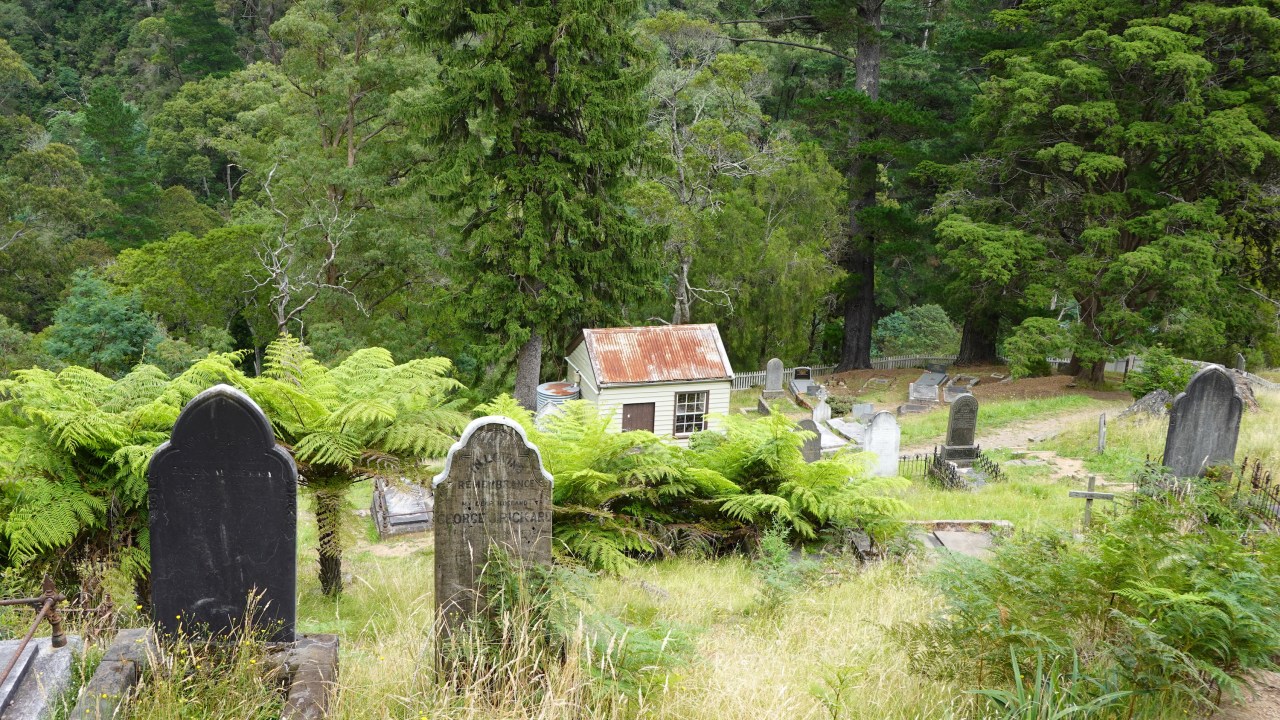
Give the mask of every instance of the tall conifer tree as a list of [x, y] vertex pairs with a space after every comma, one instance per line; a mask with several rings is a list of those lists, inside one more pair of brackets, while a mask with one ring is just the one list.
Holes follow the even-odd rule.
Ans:
[[599, 0], [418, 0], [410, 5], [408, 25], [436, 53], [441, 65], [439, 83], [422, 108], [420, 122], [442, 151], [426, 175], [431, 189], [455, 208], [462, 224], [461, 243], [452, 256], [463, 297], [481, 331], [497, 337], [507, 354], [516, 351], [516, 397], [530, 407], [540, 375], [545, 341], [566, 338], [578, 325], [612, 318], [623, 304], [635, 299], [639, 287], [657, 271], [653, 260], [659, 238], [629, 214], [620, 197], [631, 180], [628, 172], [641, 158], [647, 112], [644, 92], [651, 73], [650, 59], [628, 27], [639, 2]]

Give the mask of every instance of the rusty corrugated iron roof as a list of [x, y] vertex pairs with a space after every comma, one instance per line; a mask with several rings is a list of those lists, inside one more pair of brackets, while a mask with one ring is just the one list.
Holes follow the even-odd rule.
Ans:
[[732, 379], [733, 373], [716, 325], [712, 324], [595, 329], [584, 329], [583, 336], [598, 384], [602, 387], [607, 385]]

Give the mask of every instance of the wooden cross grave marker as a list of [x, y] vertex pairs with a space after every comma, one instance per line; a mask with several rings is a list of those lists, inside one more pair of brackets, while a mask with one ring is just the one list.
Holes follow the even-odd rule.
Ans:
[[1095, 492], [1095, 488], [1096, 476], [1091, 475], [1088, 480], [1087, 491], [1069, 491], [1069, 498], [1081, 498], [1085, 499], [1085, 508], [1083, 526], [1086, 530], [1090, 527], [1092, 518], [1092, 505], [1095, 500], [1114, 500], [1115, 496], [1111, 493]]

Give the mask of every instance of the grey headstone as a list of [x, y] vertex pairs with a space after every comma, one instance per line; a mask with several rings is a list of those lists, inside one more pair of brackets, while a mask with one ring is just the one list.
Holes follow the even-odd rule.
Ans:
[[250, 595], [256, 596], [256, 626], [271, 629], [271, 639], [282, 642], [293, 641], [296, 615], [296, 534], [297, 470], [289, 453], [276, 444], [271, 424], [260, 408], [245, 393], [226, 385], [218, 385], [198, 395], [185, 407], [175, 423], [171, 440], [157, 448], [148, 471], [153, 618], [166, 633], [225, 634], [243, 626]]
[[1098, 436], [1098, 454], [1105, 453], [1106, 445], [1107, 427], [1106, 414], [1102, 413], [1099, 417]]
[[950, 407], [946, 440], [943, 450], [943, 458], [963, 466], [972, 462], [978, 456], [975, 441], [978, 412], [978, 401], [971, 395], [963, 395], [956, 399]]
[[772, 411], [765, 397], [763, 395], [758, 399], [757, 408], [757, 412], [762, 415], [770, 415]]
[[821, 460], [822, 440], [820, 431], [816, 423], [806, 418], [798, 423], [800, 429], [813, 433], [812, 437], [805, 440], [801, 448], [803, 458], [806, 463], [810, 463]]
[[824, 400], [820, 400], [814, 407], [812, 411], [812, 418], [814, 422], [819, 424], [828, 422], [832, 417], [832, 409]]
[[1175, 398], [1169, 413], [1170, 417], [1163, 462], [1178, 477], [1193, 477], [1201, 475], [1208, 468], [1220, 465], [1233, 465], [1243, 410], [1243, 401], [1236, 395], [1234, 381], [1221, 366], [1212, 365], [1197, 372], [1190, 381], [1185, 391]]
[[863, 421], [875, 414], [874, 405], [871, 403], [857, 403], [852, 405], [849, 415], [854, 419], [859, 421]]
[[[83, 644], [79, 636], [69, 635], [67, 645], [61, 648], [53, 648], [49, 637], [32, 639], [0, 690], [0, 718], [7, 720], [45, 720], [54, 716], [72, 678], [73, 655], [82, 652]], [[0, 641], [0, 667], [9, 662], [21, 640]]]
[[880, 412], [873, 416], [867, 429], [864, 446], [866, 450], [875, 454], [876, 458], [872, 474], [877, 477], [896, 477], [899, 473], [899, 458], [901, 439], [901, 429], [894, 415], [888, 412]]
[[486, 610], [477, 587], [491, 548], [502, 549], [513, 562], [525, 567], [551, 564], [552, 508], [552, 476], [544, 470], [538, 449], [529, 442], [521, 426], [506, 417], [488, 416], [472, 421], [448, 453], [445, 468], [433, 481], [435, 500], [435, 586], [437, 619], [448, 633], [471, 617]]
[[1242, 372], [1247, 372], [1247, 362], [1245, 356], [1241, 353], [1237, 353], [1236, 357], [1236, 361], [1235, 370]]
[[766, 365], [765, 384], [763, 395], [764, 399], [773, 399], [781, 397], [785, 394], [783, 388], [784, 364], [779, 358], [771, 358]]

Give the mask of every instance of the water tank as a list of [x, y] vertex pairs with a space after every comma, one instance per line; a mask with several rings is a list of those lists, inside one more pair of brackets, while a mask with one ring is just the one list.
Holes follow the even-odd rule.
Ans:
[[547, 403], [559, 405], [571, 400], [576, 400], [581, 397], [579, 385], [563, 381], [543, 383], [536, 388], [536, 401], [537, 409], [542, 409]]

